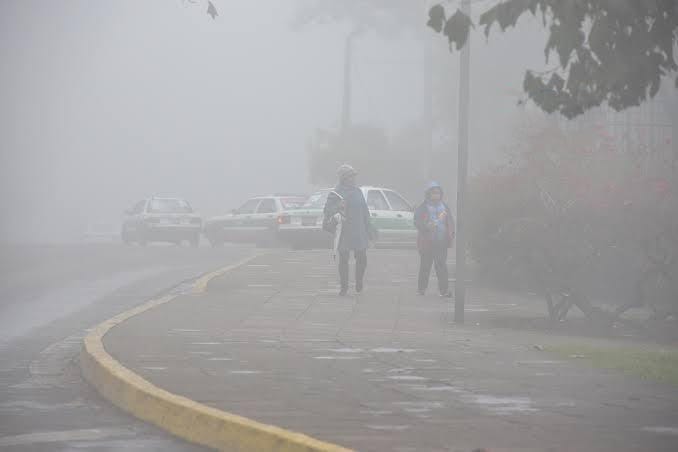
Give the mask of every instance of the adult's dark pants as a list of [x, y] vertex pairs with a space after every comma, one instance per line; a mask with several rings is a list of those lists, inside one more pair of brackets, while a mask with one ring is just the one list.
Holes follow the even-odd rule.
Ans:
[[[367, 264], [367, 252], [366, 248], [361, 250], [353, 250], [356, 262], [355, 273], [355, 279], [358, 290], [362, 289], [364, 276]], [[339, 271], [341, 290], [348, 290], [349, 268], [350, 250], [344, 250], [339, 252]]]
[[448, 247], [444, 244], [434, 244], [429, 248], [420, 250], [420, 264], [418, 284], [419, 291], [425, 291], [428, 286], [431, 268], [434, 264], [438, 281], [438, 286], [441, 294], [446, 294], [449, 289], [447, 261], [448, 253]]

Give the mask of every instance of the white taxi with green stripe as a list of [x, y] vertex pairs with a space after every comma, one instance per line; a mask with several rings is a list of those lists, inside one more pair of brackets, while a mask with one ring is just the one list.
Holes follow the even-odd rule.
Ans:
[[[416, 242], [416, 232], [413, 222], [413, 207], [404, 197], [394, 190], [387, 188], [362, 185], [361, 189], [369, 208], [372, 225], [378, 230], [378, 236], [377, 247], [391, 247], [414, 246]], [[324, 189], [312, 194], [301, 208], [288, 211], [289, 221], [279, 227], [279, 237], [297, 247], [320, 245], [328, 245], [331, 241], [331, 236], [322, 230], [323, 210], [330, 189]]]

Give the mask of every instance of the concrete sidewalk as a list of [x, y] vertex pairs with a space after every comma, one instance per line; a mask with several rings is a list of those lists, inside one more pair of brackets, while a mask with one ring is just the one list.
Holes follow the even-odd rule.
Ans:
[[132, 318], [114, 328], [103, 340], [107, 351], [126, 366], [161, 388], [213, 407], [362, 451], [469, 451], [480, 446], [489, 450], [618, 451], [678, 451], [678, 391], [673, 387], [557, 359], [535, 348], [533, 344], [573, 340], [484, 326], [491, 312], [520, 313], [536, 309], [523, 300], [476, 290], [470, 291], [466, 327], [451, 324], [452, 303], [434, 296], [415, 296], [416, 255], [412, 252], [379, 250], [369, 253], [368, 282], [364, 294], [343, 298], [337, 296], [335, 268], [327, 252], [277, 252], [265, 255], [212, 281], [206, 294], [184, 296]]

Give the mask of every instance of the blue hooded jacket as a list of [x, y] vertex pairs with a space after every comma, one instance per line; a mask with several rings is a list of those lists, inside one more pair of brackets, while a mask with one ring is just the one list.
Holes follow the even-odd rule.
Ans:
[[[454, 220], [448, 205], [441, 200], [440, 204], [445, 215], [445, 222], [442, 228], [435, 223], [440, 220], [431, 217], [431, 210], [429, 200], [430, 192], [434, 189], [439, 189], [442, 195], [444, 193], [440, 184], [436, 182], [431, 182], [428, 186], [425, 192], [425, 200], [416, 209], [414, 215], [414, 224], [418, 231], [418, 239], [417, 241], [419, 250], [428, 250], [435, 246], [440, 246], [451, 247], [454, 239], [455, 231]], [[437, 237], [437, 233], [443, 232], [443, 237]]]

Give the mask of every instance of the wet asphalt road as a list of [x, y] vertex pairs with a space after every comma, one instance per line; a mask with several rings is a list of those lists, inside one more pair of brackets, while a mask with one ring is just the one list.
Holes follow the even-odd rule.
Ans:
[[77, 363], [82, 338], [88, 328], [118, 313], [151, 299], [183, 281], [192, 279], [203, 273], [235, 262], [253, 252], [249, 247], [226, 247], [221, 249], [176, 247], [172, 246], [128, 247], [115, 243], [96, 244], [0, 246], [0, 451], [68, 451], [83, 450], [106, 451], [136, 450], [153, 451], [196, 451], [201, 449], [178, 440], [121, 412], [102, 399], [82, 380]]

